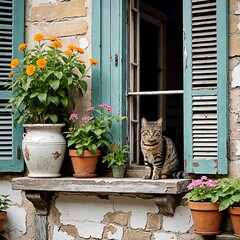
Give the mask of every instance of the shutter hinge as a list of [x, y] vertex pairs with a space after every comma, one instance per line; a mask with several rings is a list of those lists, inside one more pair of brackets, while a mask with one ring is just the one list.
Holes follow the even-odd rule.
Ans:
[[19, 160], [21, 157], [21, 150], [19, 145], [17, 148], [17, 159]]
[[115, 54], [115, 67], [119, 66], [118, 65], [118, 56], [119, 55]]

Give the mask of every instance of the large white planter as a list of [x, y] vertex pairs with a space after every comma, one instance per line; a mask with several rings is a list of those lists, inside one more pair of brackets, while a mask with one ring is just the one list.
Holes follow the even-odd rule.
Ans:
[[58, 177], [62, 174], [59, 173], [64, 157], [66, 149], [66, 141], [61, 132], [61, 128], [66, 124], [23, 124], [26, 131], [23, 136], [22, 146], [24, 158], [27, 167], [29, 172], [28, 177]]

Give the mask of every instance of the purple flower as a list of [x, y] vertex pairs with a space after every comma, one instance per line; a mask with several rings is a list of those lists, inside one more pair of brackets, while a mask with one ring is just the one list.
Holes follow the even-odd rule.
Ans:
[[92, 112], [96, 109], [93, 107], [89, 107], [87, 110], [87, 111]]
[[112, 112], [112, 107], [109, 105], [102, 103], [103, 104], [99, 104], [98, 106], [104, 108], [109, 112]]

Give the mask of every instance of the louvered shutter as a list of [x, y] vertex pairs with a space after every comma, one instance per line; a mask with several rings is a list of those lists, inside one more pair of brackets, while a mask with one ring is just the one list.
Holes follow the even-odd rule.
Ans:
[[227, 74], [228, 68], [227, 64], [228, 60], [227, 50], [228, 42], [228, 30], [227, 23], [228, 21], [227, 0], [184, 0], [184, 14], [184, 78], [184, 146], [185, 168], [187, 173], [212, 174], [227, 174], [228, 166], [227, 156], [228, 116], [228, 105], [227, 94], [228, 76]]
[[10, 70], [10, 63], [13, 58], [20, 58], [21, 56], [17, 49], [18, 45], [23, 42], [24, 36], [24, 0], [0, 0], [0, 172], [19, 172], [23, 170], [23, 160], [21, 155], [22, 127], [21, 125], [16, 128], [13, 127], [13, 123], [14, 119], [11, 114], [11, 109], [5, 109], [5, 105], [6, 106], [11, 95], [11, 91], [6, 91], [5, 84], [11, 80], [8, 76]]
[[[101, 103], [105, 103], [112, 106], [114, 115], [125, 115], [125, 95], [126, 73], [125, 65], [126, 61], [126, 34], [126, 0], [93, 0], [92, 5], [93, 7], [92, 12], [93, 20], [92, 18], [93, 27], [92, 25], [93, 39], [93, 57], [99, 61], [99, 68], [92, 68], [92, 94], [93, 106], [96, 106]], [[113, 125], [112, 132], [115, 141], [121, 143], [125, 137], [125, 124], [122, 122]]]

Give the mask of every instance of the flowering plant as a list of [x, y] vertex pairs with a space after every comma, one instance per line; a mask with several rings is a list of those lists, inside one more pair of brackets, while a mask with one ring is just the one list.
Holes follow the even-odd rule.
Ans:
[[43, 34], [34, 34], [34, 39], [37, 43], [33, 49], [26, 50], [27, 44], [23, 43], [18, 46], [18, 51], [23, 51], [24, 55], [22, 59], [13, 59], [11, 62], [11, 71], [8, 76], [13, 80], [5, 86], [13, 90], [13, 96], [9, 101], [7, 107], [13, 106], [12, 114], [19, 114], [15, 121], [15, 125], [23, 121], [29, 123], [54, 123], [61, 122], [64, 116], [66, 108], [69, 102], [69, 91], [74, 91], [79, 92], [82, 94], [87, 91], [87, 84], [86, 80], [88, 71], [91, 66], [99, 63], [95, 60], [90, 58], [90, 65], [87, 70], [83, 60], [79, 59], [79, 54], [84, 54], [84, 50], [79, 47], [70, 44], [65, 52], [59, 49], [62, 48], [62, 43], [57, 37], [53, 36], [49, 37], [50, 43], [47, 47], [45, 41]]
[[191, 201], [200, 202], [208, 202], [206, 201], [216, 202], [216, 195], [217, 189], [216, 191], [216, 186], [218, 183], [218, 181], [209, 179], [205, 176], [202, 176], [201, 179], [194, 180], [193, 182], [192, 182], [187, 186], [188, 190], [192, 190], [186, 194], [185, 195], [183, 198]]
[[113, 120], [118, 122], [124, 119], [125, 117], [114, 116], [111, 114], [112, 110], [112, 107], [106, 104], [99, 104], [100, 109], [96, 109], [93, 107], [88, 108], [89, 115], [82, 118], [83, 123], [81, 127], [77, 126], [78, 115], [73, 112], [70, 116], [71, 125], [69, 131], [70, 132], [66, 132], [66, 138], [68, 139], [67, 144], [68, 147], [74, 146], [76, 150], [78, 155], [82, 154], [83, 150], [89, 150], [93, 153], [96, 153], [97, 149], [101, 147], [105, 147], [109, 148], [111, 144], [112, 138], [111, 131]]

